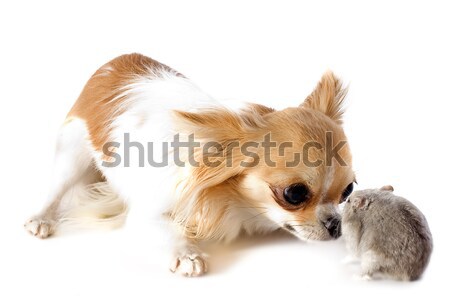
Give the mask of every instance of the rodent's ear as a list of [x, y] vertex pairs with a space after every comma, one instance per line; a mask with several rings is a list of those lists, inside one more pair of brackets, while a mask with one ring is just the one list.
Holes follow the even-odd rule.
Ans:
[[393, 192], [394, 190], [393, 186], [389, 185], [386, 185], [380, 188], [380, 190], [384, 191], [388, 191]]
[[368, 208], [368, 207], [371, 202], [371, 200], [366, 198], [360, 197], [354, 197], [356, 198], [352, 198], [352, 206], [356, 211], [356, 209], [360, 210], [364, 210]]
[[302, 105], [305, 107], [321, 112], [326, 115], [337, 123], [342, 125], [343, 109], [343, 105], [345, 97], [347, 93], [347, 88], [344, 88], [340, 79], [338, 79], [331, 71], [327, 71], [322, 77], [320, 81], [317, 85], [314, 91], [307, 97]]

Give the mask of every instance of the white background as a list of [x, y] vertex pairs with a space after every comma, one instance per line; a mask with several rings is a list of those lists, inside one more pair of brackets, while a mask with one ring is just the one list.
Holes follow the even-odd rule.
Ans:
[[[217, 299], [271, 297], [278, 299], [312, 299], [391, 298], [418, 299], [449, 292], [444, 287], [448, 281], [449, 256], [448, 229], [449, 198], [448, 117], [450, 81], [449, 9], [443, 1], [309, 1], [305, 3], [298, 1], [221, 1], [122, 1], [18, 1], [1, 1], [0, 8], [0, 58], [1, 198], [0, 299], [178, 299]], [[345, 127], [354, 156], [354, 165], [360, 189], [392, 184], [398, 193], [415, 203], [427, 216], [434, 238], [435, 248], [429, 268], [421, 280], [413, 283], [379, 282], [358, 282], [351, 278], [356, 268], [340, 265], [346, 251], [342, 242], [305, 243], [283, 236], [242, 240], [228, 247], [220, 246], [211, 250], [211, 273], [203, 278], [187, 279], [172, 274], [167, 270], [166, 251], [156, 233], [140, 235], [118, 231], [72, 235], [41, 241], [23, 231], [22, 222], [41, 208], [46, 195], [56, 132], [87, 79], [102, 64], [118, 55], [130, 52], [140, 52], [171, 66], [189, 77], [207, 92], [217, 97], [253, 101], [280, 108], [298, 105], [312, 89], [324, 71], [330, 68], [350, 84]]]

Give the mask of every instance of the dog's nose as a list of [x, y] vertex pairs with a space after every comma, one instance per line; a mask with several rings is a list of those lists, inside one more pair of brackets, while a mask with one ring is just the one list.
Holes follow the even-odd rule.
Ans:
[[332, 217], [330, 218], [328, 218], [323, 224], [324, 226], [328, 231], [330, 235], [331, 236], [336, 239], [340, 237], [341, 235], [341, 222], [340, 218]]

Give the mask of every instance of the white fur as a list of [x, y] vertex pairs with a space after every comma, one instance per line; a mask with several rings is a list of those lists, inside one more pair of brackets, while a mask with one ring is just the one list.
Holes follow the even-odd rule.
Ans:
[[66, 211], [71, 201], [70, 197], [63, 197], [75, 186], [79, 184], [83, 185], [89, 184], [90, 176], [85, 176], [92, 163], [92, 153], [93, 149], [87, 139], [88, 135], [86, 127], [83, 121], [79, 120], [71, 120], [61, 128], [58, 137], [53, 174], [48, 196], [47, 201], [49, 203], [42, 213], [30, 219], [25, 225], [26, 229], [36, 236], [44, 238], [53, 233], [61, 221], [61, 217]]
[[[203, 107], [218, 106], [217, 102], [208, 95], [204, 93], [188, 79], [167, 72], [159, 74], [157, 79], [148, 77], [138, 77], [124, 89], [122, 96], [126, 96], [126, 112], [119, 116], [111, 125], [113, 129], [111, 136], [111, 141], [118, 142], [122, 145], [117, 152], [124, 159], [124, 133], [130, 133], [130, 141], [144, 145], [145, 159], [144, 167], [139, 167], [137, 148], [132, 148], [130, 158], [130, 167], [125, 167], [123, 159], [119, 166], [111, 168], [102, 166], [102, 152], [95, 152], [97, 165], [114, 189], [127, 201], [132, 201], [130, 205], [137, 208], [131, 210], [131, 214], [137, 215], [142, 214], [138, 217], [130, 218], [131, 221], [146, 218], [152, 213], [157, 214], [163, 212], [173, 198], [172, 192], [176, 183], [175, 170], [171, 164], [173, 161], [171, 153], [163, 153], [161, 144], [172, 140], [173, 133], [172, 122], [172, 110], [194, 111]], [[148, 142], [153, 142], [154, 160], [158, 162], [163, 160], [163, 156], [168, 156], [169, 167], [160, 168], [151, 167], [148, 163]]]
[[107, 182], [99, 182], [86, 185], [82, 183], [74, 187], [71, 192], [64, 197], [69, 199], [64, 209], [61, 213], [60, 226], [71, 229], [76, 228], [100, 228], [104, 226], [108, 229], [122, 226], [125, 222], [128, 210], [128, 206], [111, 187]]
[[326, 166], [326, 172], [323, 185], [322, 186], [321, 196], [322, 194], [322, 200], [326, 200], [327, 199], [323, 199], [327, 194], [334, 180], [335, 176], [335, 170], [336, 170], [334, 161], [332, 161], [332, 165], [330, 166]]
[[[48, 199], [49, 205], [39, 214], [25, 223], [26, 229], [36, 236], [44, 238], [52, 234], [64, 224], [80, 227], [109, 224], [114, 227], [123, 223], [128, 208], [123, 202], [129, 202], [133, 209], [131, 211], [140, 216], [131, 219], [138, 222], [134, 229], [147, 229], [141, 223], [148, 220], [151, 215], [160, 217], [173, 199], [174, 186], [177, 180], [173, 167], [155, 168], [145, 163], [143, 168], [139, 166], [137, 153], [130, 153], [130, 167], [124, 167], [124, 134], [129, 133], [131, 142], [138, 142], [144, 146], [145, 156], [148, 152], [147, 146], [149, 142], [155, 142], [155, 149], [161, 149], [162, 142], [167, 142], [173, 133], [171, 110], [195, 111], [202, 108], [217, 106], [217, 102], [198, 88], [190, 81], [171, 72], [154, 72], [149, 70], [148, 76], [138, 76], [126, 86], [122, 87], [120, 95], [111, 101], [117, 101], [120, 96], [126, 98], [119, 108], [125, 108], [125, 112], [115, 119], [111, 125], [110, 142], [120, 142], [117, 152], [122, 158], [122, 162], [119, 166], [110, 168], [103, 166], [103, 152], [94, 150], [90, 142], [87, 127], [84, 121], [77, 119], [68, 120], [61, 130], [58, 139], [56, 154], [54, 178], [52, 182]], [[206, 272], [205, 258], [196, 245], [175, 234], [175, 262], [172, 266], [172, 270], [189, 276], [196, 276]], [[154, 161], [161, 161], [164, 155], [169, 156], [172, 154], [155, 150]], [[107, 182], [97, 182], [95, 167], [106, 177]], [[169, 164], [173, 160], [168, 157]], [[232, 235], [237, 235], [237, 230]]]

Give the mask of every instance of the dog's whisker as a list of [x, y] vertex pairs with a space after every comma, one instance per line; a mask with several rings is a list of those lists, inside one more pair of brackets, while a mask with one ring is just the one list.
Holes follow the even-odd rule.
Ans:
[[315, 232], [313, 231], [311, 231], [307, 238], [309, 240], [311, 237]]
[[287, 223], [294, 222], [298, 222], [309, 221], [305, 218], [298, 218], [300, 219], [290, 220], [284, 221]]
[[259, 213], [243, 221], [243, 223], [247, 223], [246, 222], [251, 220], [257, 217], [267, 213], [268, 212], [263, 212]]
[[268, 208], [266, 207], [250, 206], [246, 207], [242, 206], [244, 207], [234, 207], [237, 208], [242, 208], [246, 209], [250, 208], [259, 209], [264, 209], [268, 210]]

